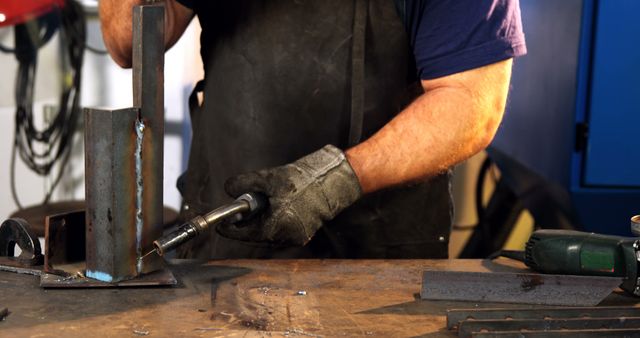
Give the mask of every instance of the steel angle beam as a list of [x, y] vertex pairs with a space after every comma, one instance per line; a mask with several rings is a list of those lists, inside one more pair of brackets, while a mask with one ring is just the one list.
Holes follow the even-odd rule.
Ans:
[[450, 330], [458, 326], [460, 322], [467, 320], [508, 320], [535, 319], [539, 320], [548, 319], [579, 318], [619, 318], [623, 317], [630, 318], [640, 318], [640, 308], [636, 307], [622, 306], [613, 306], [609, 307], [564, 307], [542, 308], [514, 308], [510, 309], [506, 308], [476, 309], [452, 309], [447, 311], [447, 328]]
[[[139, 108], [139, 133], [141, 143], [137, 153], [139, 163], [136, 172], [138, 183], [138, 205], [137, 234], [139, 241], [136, 247], [138, 258], [153, 247], [152, 242], [162, 236], [163, 224], [163, 156], [164, 120], [164, 4], [137, 6], [133, 8], [133, 61], [132, 65], [133, 83], [133, 101], [134, 107]], [[140, 261], [139, 271], [145, 273], [162, 268], [161, 259], [154, 257]]]
[[139, 109], [130, 108], [119, 110], [107, 110], [85, 109], [85, 167], [86, 211], [86, 276], [106, 282], [114, 282], [132, 278], [137, 275], [136, 236], [136, 199], [135, 152], [137, 140], [135, 128]]
[[568, 337], [578, 337], [582, 338], [597, 337], [616, 337], [635, 338], [640, 337], [640, 332], [636, 329], [590, 329], [588, 330], [559, 330], [537, 331], [530, 331], [532, 332], [522, 331], [494, 332], [479, 332], [473, 333], [471, 337], [478, 338], [545, 338]]
[[612, 277], [605, 277], [554, 275], [527, 273], [471, 272], [455, 271], [425, 271], [423, 277], [423, 283], [420, 295], [422, 299], [437, 300], [514, 303], [548, 305], [585, 306], [594, 306], [601, 302], [615, 288], [622, 283], [622, 278]]
[[44, 266], [44, 271], [48, 273], [55, 273], [60, 271], [55, 266], [72, 263], [84, 262], [86, 259], [86, 229], [85, 224], [86, 218], [85, 209], [75, 211], [46, 216], [45, 221], [45, 243]]
[[532, 331], [567, 330], [590, 330], [607, 328], [608, 329], [637, 329], [640, 333], [640, 318], [635, 317], [631, 318], [622, 317], [620, 318], [574, 318], [537, 320], [531, 319], [507, 320], [476, 320], [462, 321], [458, 329], [458, 337], [471, 337], [474, 332], [496, 332], [523, 331], [521, 330]]

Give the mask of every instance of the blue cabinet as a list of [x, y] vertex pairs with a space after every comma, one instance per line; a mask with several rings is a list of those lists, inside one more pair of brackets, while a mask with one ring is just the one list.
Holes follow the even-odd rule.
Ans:
[[557, 199], [563, 211], [568, 203], [578, 219], [576, 226], [584, 230], [623, 235], [629, 235], [629, 217], [640, 212], [640, 116], [640, 0], [520, 0], [528, 50], [528, 55], [516, 60], [514, 65], [510, 97], [503, 122], [491, 147], [505, 154], [524, 171], [531, 181], [543, 180], [553, 191], [563, 191], [566, 196]]
[[[640, 0], [607, 0], [598, 2], [593, 46], [591, 88], [589, 99], [587, 148], [584, 160], [584, 184], [590, 186], [640, 188]], [[637, 205], [640, 211], [640, 200]]]

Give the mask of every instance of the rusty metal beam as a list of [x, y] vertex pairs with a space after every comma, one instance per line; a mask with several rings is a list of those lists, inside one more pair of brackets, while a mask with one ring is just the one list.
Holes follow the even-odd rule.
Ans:
[[[138, 134], [140, 138], [139, 148], [136, 154], [138, 163], [136, 170], [137, 182], [137, 190], [136, 251], [137, 257], [141, 257], [143, 253], [151, 249], [153, 240], [162, 236], [163, 214], [163, 159], [164, 113], [164, 5], [155, 5], [135, 6], [133, 12], [133, 106], [139, 108], [139, 123]], [[155, 257], [151, 259], [139, 260], [138, 272], [144, 273], [156, 270], [162, 267], [160, 259]]]
[[135, 161], [134, 155], [137, 139], [135, 128], [139, 110], [134, 108], [113, 111], [109, 110], [85, 109], [85, 172], [86, 206], [86, 276], [106, 282], [115, 282], [135, 277], [138, 273], [136, 266], [136, 211], [135, 207], [136, 199]]

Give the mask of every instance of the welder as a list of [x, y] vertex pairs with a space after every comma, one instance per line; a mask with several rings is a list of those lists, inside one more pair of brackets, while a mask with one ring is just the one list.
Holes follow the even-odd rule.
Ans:
[[[188, 169], [177, 183], [185, 201], [181, 211], [184, 220], [202, 214], [247, 192], [263, 193], [270, 200], [268, 210], [245, 222], [225, 223], [182, 248], [179, 255], [202, 258], [330, 257], [335, 258], [446, 258], [452, 213], [449, 179], [451, 167], [484, 149], [491, 141], [501, 121], [507, 97], [513, 58], [526, 53], [518, 0], [246, 0], [224, 1], [198, 0], [145, 1], [165, 4], [165, 46], [167, 50], [177, 41], [195, 15], [202, 26], [201, 47], [205, 76], [196, 86], [190, 100], [193, 135]], [[100, 0], [100, 15], [105, 43], [113, 59], [122, 67], [131, 67], [132, 6], [146, 3], [139, 0]]]

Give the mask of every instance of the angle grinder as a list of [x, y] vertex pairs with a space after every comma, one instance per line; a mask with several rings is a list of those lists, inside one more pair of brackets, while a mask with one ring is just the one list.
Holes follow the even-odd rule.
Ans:
[[215, 209], [204, 215], [197, 216], [180, 226], [174, 231], [153, 242], [154, 249], [139, 258], [140, 261], [154, 252], [161, 256], [203, 233], [206, 233], [210, 227], [224, 221], [237, 222], [249, 219], [258, 213], [266, 209], [268, 205], [268, 201], [267, 197], [259, 193], [245, 193], [232, 202]]
[[[568, 230], [550, 230], [546, 229], [534, 231], [525, 246], [525, 251], [513, 251], [503, 250], [493, 255], [493, 258], [502, 256], [522, 261], [533, 270], [548, 274], [579, 275], [623, 277], [625, 281], [619, 286], [627, 292], [640, 297], [640, 238], [615, 236]], [[640, 215], [631, 218], [631, 230], [633, 234], [640, 237]]]

